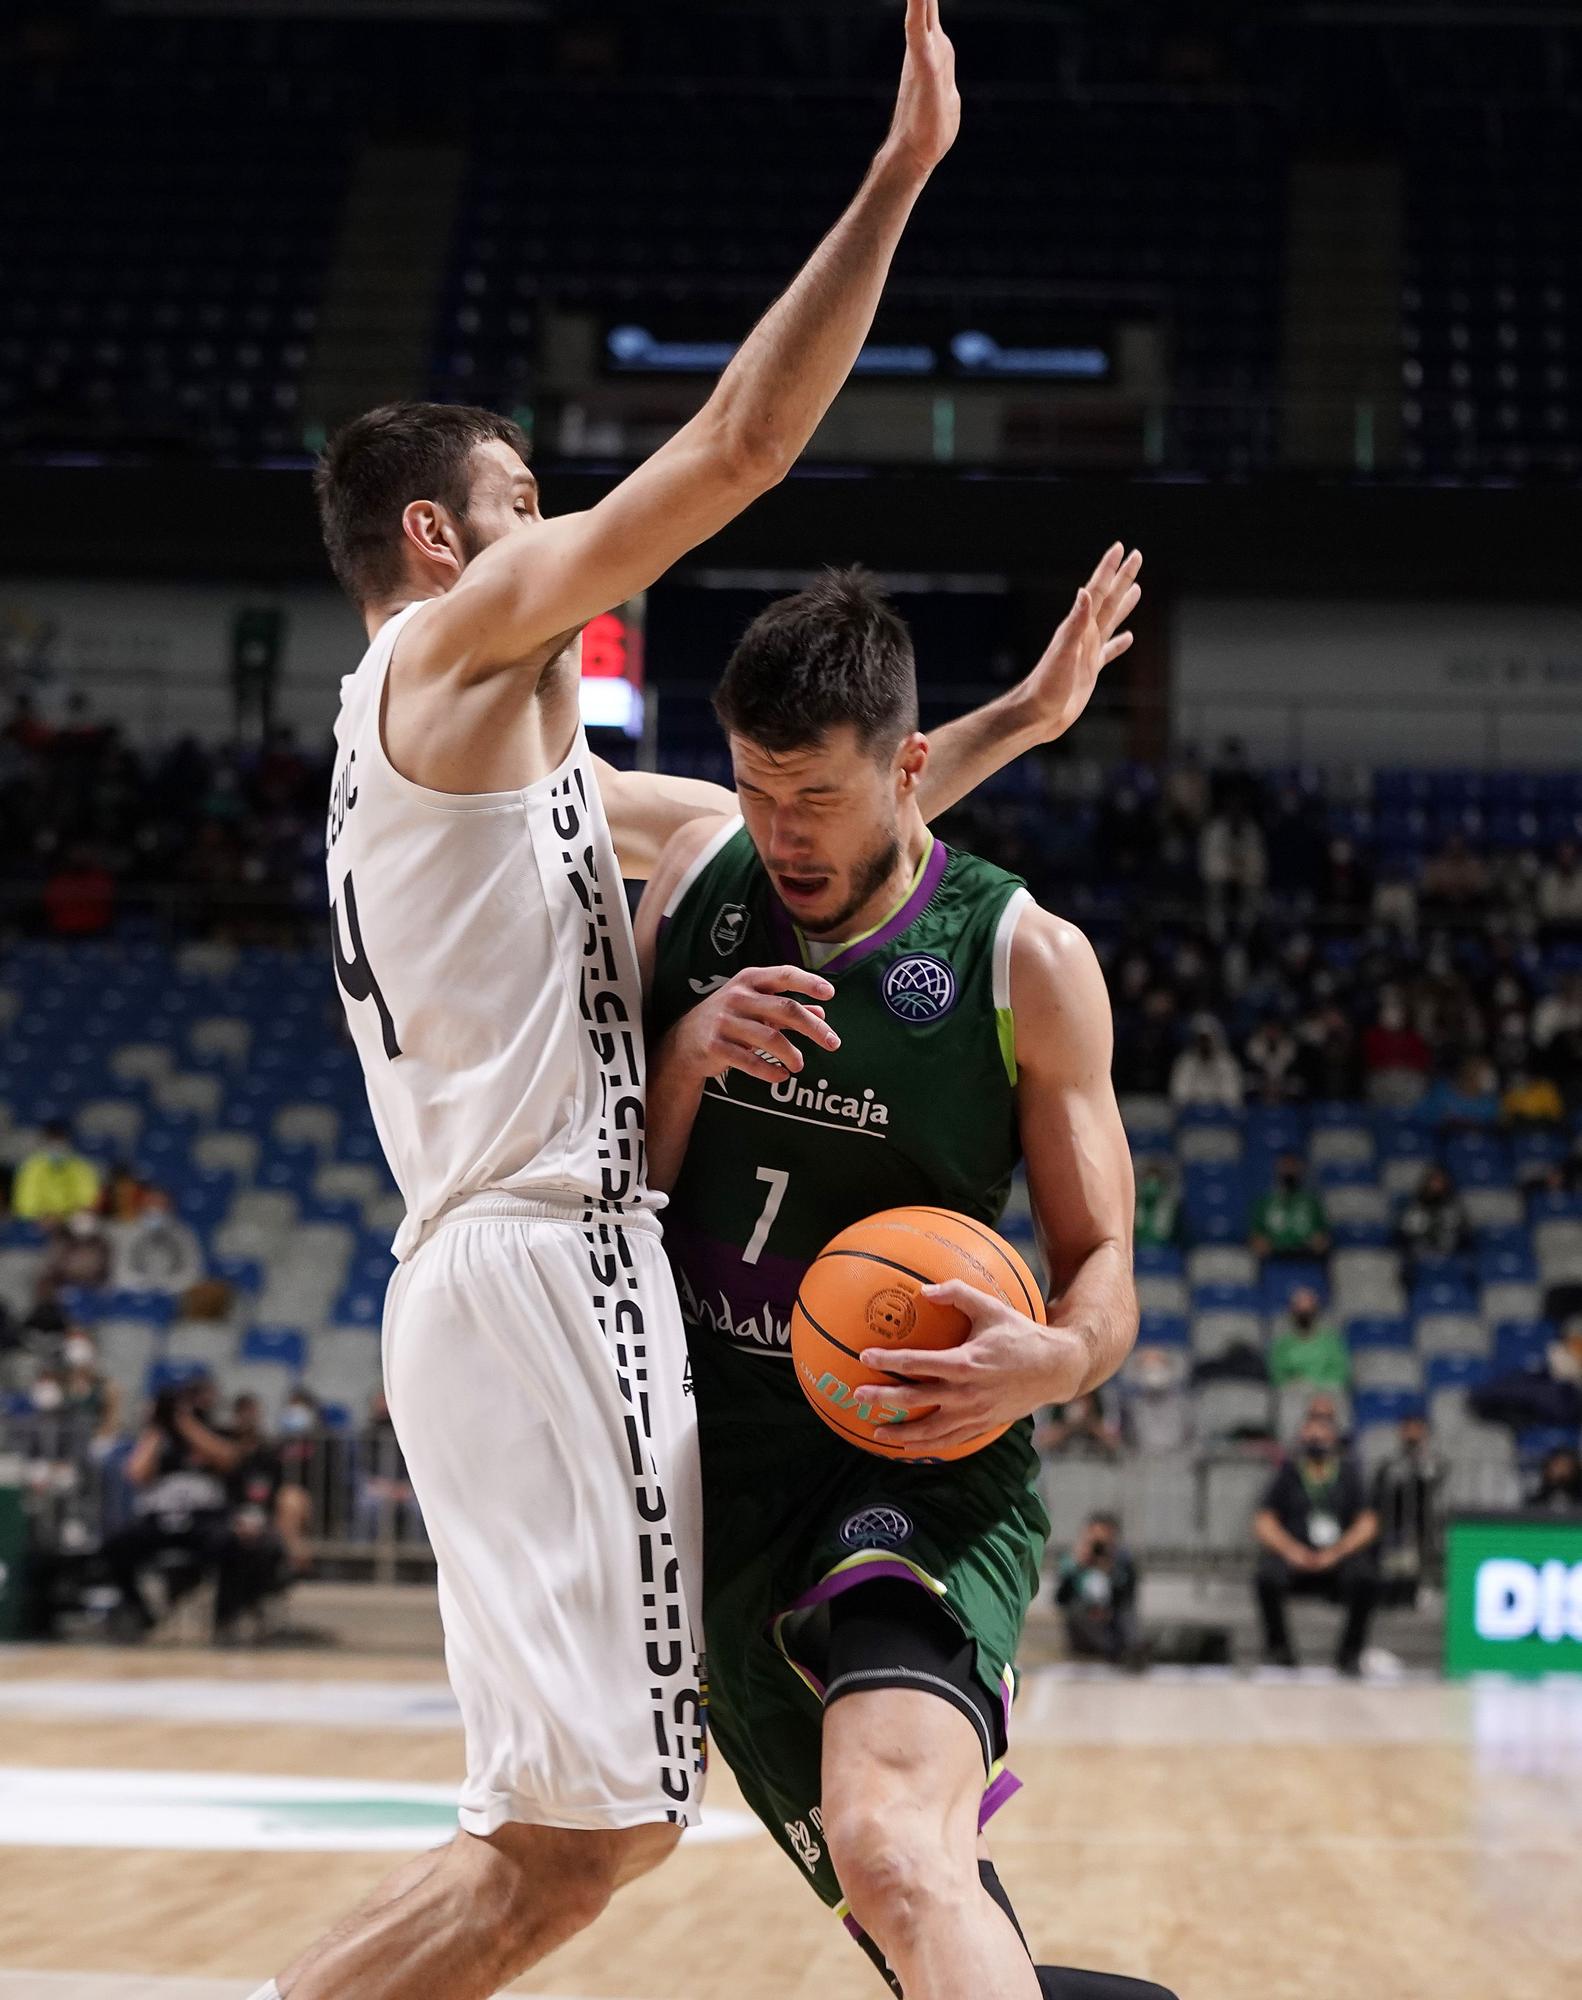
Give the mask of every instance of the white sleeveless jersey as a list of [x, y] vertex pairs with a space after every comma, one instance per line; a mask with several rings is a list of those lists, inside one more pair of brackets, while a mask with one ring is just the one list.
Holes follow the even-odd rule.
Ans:
[[327, 841], [335, 968], [379, 1137], [408, 1212], [393, 1245], [398, 1259], [409, 1257], [441, 1214], [472, 1195], [504, 1193], [593, 1204], [607, 1214], [661, 1207], [645, 1186], [640, 982], [625, 892], [582, 730], [557, 770], [521, 791], [458, 796], [426, 790], [398, 774], [383, 750], [381, 720], [384, 681], [397, 639], [423, 605], [409, 606], [380, 629], [356, 673], [343, 680]]

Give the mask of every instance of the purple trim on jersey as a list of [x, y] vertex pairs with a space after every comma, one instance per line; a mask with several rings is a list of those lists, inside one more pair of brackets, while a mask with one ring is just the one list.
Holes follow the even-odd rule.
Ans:
[[[822, 976], [831, 977], [844, 972], [890, 944], [915, 922], [936, 894], [951, 859], [950, 851], [941, 840], [936, 839], [916, 888], [890, 920], [871, 935], [846, 947], [818, 969]], [[770, 922], [779, 948], [784, 952], [788, 963], [804, 963], [801, 944], [791, 916], [777, 896], [770, 894]]]
[[980, 1807], [978, 1826], [980, 1833], [987, 1823], [1022, 1787], [1022, 1781], [1007, 1769], [1002, 1769], [985, 1790]]
[[826, 963], [821, 970], [826, 977], [842, 972], [890, 944], [915, 922], [936, 894], [950, 861], [950, 852], [943, 842], [936, 839], [916, 888], [893, 917], [876, 932], [848, 947]]
[[860, 1563], [826, 1576], [777, 1616], [771, 1623], [777, 1626], [782, 1620], [831, 1601], [851, 1588], [878, 1578], [895, 1578], [925, 1589], [914, 1568], [904, 1562], [883, 1560], [876, 1562]]

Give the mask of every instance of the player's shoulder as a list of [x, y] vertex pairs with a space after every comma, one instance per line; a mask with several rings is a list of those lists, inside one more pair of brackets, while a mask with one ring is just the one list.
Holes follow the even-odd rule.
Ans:
[[1051, 1018], [1097, 1004], [1109, 1007], [1103, 972], [1090, 940], [1077, 925], [1040, 905], [1029, 896], [1022, 903], [1011, 942], [1010, 963], [1013, 1003], [1018, 1015], [1030, 1010]]
[[740, 816], [708, 814], [688, 821], [672, 836], [661, 853], [650, 882], [649, 896], [658, 902], [665, 916], [674, 916], [702, 875], [742, 828]]

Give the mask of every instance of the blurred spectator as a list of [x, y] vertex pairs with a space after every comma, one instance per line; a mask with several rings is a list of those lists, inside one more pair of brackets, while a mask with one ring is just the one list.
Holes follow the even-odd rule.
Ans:
[[1372, 1506], [1380, 1522], [1379, 1561], [1384, 1592], [1396, 1602], [1414, 1604], [1420, 1584], [1436, 1563], [1439, 1549], [1440, 1497], [1447, 1473], [1445, 1462], [1432, 1446], [1427, 1419], [1419, 1414], [1401, 1420], [1396, 1450], [1379, 1466], [1374, 1479]]
[[99, 1199], [99, 1174], [90, 1161], [73, 1150], [69, 1128], [63, 1121], [52, 1120], [43, 1127], [41, 1148], [24, 1158], [16, 1174], [12, 1192], [12, 1210], [20, 1218], [43, 1222], [61, 1219], [78, 1212], [92, 1209]]
[[1489, 871], [1483, 859], [1471, 849], [1464, 835], [1457, 834], [1450, 837], [1438, 854], [1425, 863], [1421, 875], [1421, 898], [1433, 916], [1452, 920], [1478, 913], [1486, 903], [1489, 895]]
[[1199, 871], [1205, 894], [1210, 934], [1222, 939], [1232, 921], [1245, 925], [1257, 914], [1267, 876], [1267, 858], [1262, 833], [1240, 805], [1219, 812], [1204, 826], [1199, 845]]
[[1325, 852], [1319, 882], [1319, 900], [1327, 916], [1348, 918], [1358, 922], [1372, 906], [1374, 898], [1374, 884], [1371, 870], [1359, 855], [1353, 842], [1345, 837], [1336, 837], [1330, 841]]
[[1149, 1457], [1180, 1451], [1192, 1441], [1193, 1417], [1186, 1356], [1177, 1350], [1143, 1343], [1135, 1349], [1119, 1379], [1122, 1436], [1129, 1449]]
[[1259, 818], [1264, 804], [1264, 788], [1261, 780], [1252, 768], [1244, 740], [1228, 736], [1221, 742], [1209, 779], [1209, 791], [1212, 810], [1217, 814], [1239, 813], [1249, 818]]
[[107, 1283], [110, 1267], [110, 1245], [103, 1221], [93, 1209], [85, 1208], [55, 1225], [51, 1230], [40, 1271], [42, 1281], [56, 1287], [95, 1289]]
[[100, 1211], [110, 1224], [132, 1221], [141, 1212], [147, 1190], [144, 1181], [134, 1168], [125, 1162], [117, 1162], [110, 1170], [100, 1198]]
[[1342, 1674], [1359, 1674], [1377, 1593], [1374, 1546], [1379, 1530], [1378, 1517], [1368, 1503], [1360, 1471], [1341, 1447], [1334, 1418], [1313, 1407], [1304, 1420], [1296, 1448], [1270, 1482], [1254, 1520], [1254, 1533], [1261, 1550], [1256, 1573], [1256, 1594], [1263, 1625], [1266, 1661], [1288, 1667], [1297, 1664], [1286, 1617], [1286, 1603], [1291, 1595], [1317, 1595], [1341, 1604], [1346, 1612], [1335, 1661]]
[[1498, 1122], [1500, 1108], [1495, 1076], [1486, 1061], [1476, 1056], [1468, 1056], [1459, 1066], [1453, 1078], [1439, 1078], [1430, 1088], [1421, 1105], [1422, 1116], [1441, 1134], [1489, 1129]]
[[1068, 1645], [1074, 1658], [1104, 1660], [1112, 1664], [1141, 1664], [1142, 1653], [1135, 1619], [1139, 1577], [1134, 1560], [1122, 1541], [1120, 1523], [1114, 1515], [1100, 1512], [1089, 1517], [1072, 1552], [1062, 1559], [1056, 1577], [1055, 1603], [1063, 1612]]
[[116, 1288], [163, 1293], [178, 1297], [203, 1278], [204, 1256], [197, 1233], [176, 1215], [171, 1197], [164, 1190], [148, 1189], [143, 1192], [141, 1207], [132, 1219], [115, 1225], [114, 1283]]
[[1167, 812], [1185, 832], [1196, 833], [1207, 815], [1210, 803], [1209, 779], [1196, 748], [1187, 745], [1167, 774], [1162, 789], [1162, 798]]
[[144, 1573], [157, 1566], [166, 1573], [167, 1593], [173, 1600], [202, 1582], [214, 1569], [229, 1520], [226, 1481], [241, 1460], [241, 1451], [212, 1424], [213, 1385], [203, 1380], [161, 1391], [126, 1463], [126, 1476], [135, 1493], [133, 1521], [106, 1540], [103, 1552], [106, 1568], [121, 1594], [122, 1636], [139, 1639], [157, 1622], [144, 1590]]
[[1222, 1027], [1211, 1015], [1199, 1014], [1194, 1020], [1191, 1044], [1177, 1058], [1170, 1072], [1169, 1095], [1176, 1108], [1221, 1108], [1232, 1111], [1240, 1110], [1244, 1093], [1241, 1067], [1226, 1046]]
[[1299, 1075], [1301, 1087], [1309, 1097], [1319, 1101], [1342, 1101], [1356, 1097], [1362, 1088], [1358, 1038], [1344, 1009], [1330, 1001], [1315, 1008], [1299, 1022], [1296, 1036], [1299, 1052]]
[[1464, 1204], [1449, 1171], [1436, 1163], [1426, 1168], [1417, 1192], [1402, 1212], [1397, 1227], [1397, 1242], [1409, 1259], [1421, 1256], [1446, 1257], [1462, 1254], [1471, 1242], [1471, 1224]]
[[368, 1543], [404, 1539], [411, 1530], [421, 1530], [421, 1521], [383, 1388], [374, 1391], [363, 1441], [365, 1464], [357, 1501], [357, 1537]]
[[1537, 910], [1546, 945], [1582, 939], [1582, 869], [1576, 844], [1568, 841], [1560, 844], [1552, 863], [1541, 871], [1537, 887]]
[[1512, 1125], [1559, 1125], [1564, 1119], [1564, 1105], [1559, 1090], [1552, 1080], [1524, 1067], [1513, 1072], [1501, 1099], [1501, 1117]]
[[1269, 888], [1276, 896], [1290, 896], [1308, 902], [1318, 897], [1324, 875], [1324, 845], [1319, 816], [1313, 804], [1294, 785], [1282, 788], [1266, 830]]
[[1100, 1392], [1094, 1392], [1051, 1410], [1049, 1419], [1035, 1432], [1034, 1445], [1054, 1455], [1071, 1452], [1079, 1456], [1113, 1458], [1119, 1455], [1122, 1441], [1119, 1428], [1109, 1413], [1104, 1395]]
[[1572, 973], [1562, 980], [1556, 990], [1537, 1003], [1532, 1022], [1532, 1040], [1546, 1072], [1551, 1075], [1572, 1105], [1582, 1102], [1582, 974]]
[[1143, 1161], [1136, 1183], [1134, 1231], [1135, 1246], [1142, 1248], [1173, 1247], [1181, 1241], [1183, 1232], [1179, 1196], [1173, 1173], [1157, 1158]]
[[1249, 1040], [1245, 1050], [1245, 1067], [1249, 1092], [1265, 1104], [1274, 1104], [1298, 1095], [1300, 1091], [1299, 1063], [1301, 1052], [1294, 1036], [1278, 1016], [1268, 1015]]
[[1318, 1194], [1307, 1185], [1307, 1165], [1300, 1155], [1286, 1154], [1278, 1161], [1274, 1186], [1258, 1201], [1251, 1220], [1250, 1246], [1260, 1258], [1322, 1257], [1327, 1255], [1330, 1240], [1327, 1215]]
[[1419, 925], [1419, 903], [1415, 885], [1404, 871], [1392, 870], [1381, 874], [1375, 889], [1372, 904], [1373, 920], [1384, 932], [1391, 933], [1403, 944], [1415, 944]]
[[1548, 1453], [1527, 1502], [1528, 1506], [1536, 1510], [1560, 1513], [1582, 1513], [1582, 1459], [1573, 1447], [1560, 1447]]
[[1128, 1033], [1116, 1035], [1115, 1084], [1122, 1093], [1161, 1096], [1168, 1092], [1180, 1039], [1177, 1002], [1172, 994], [1163, 988], [1155, 988], [1146, 995], [1139, 1014]]
[[42, 892], [46, 931], [62, 940], [101, 936], [109, 931], [115, 915], [116, 885], [112, 872], [86, 848], [73, 848], [46, 880]]
[[239, 1641], [242, 1621], [257, 1614], [266, 1601], [311, 1566], [308, 1532], [309, 1498], [303, 1486], [287, 1483], [283, 1458], [265, 1434], [259, 1398], [250, 1394], [236, 1397], [228, 1435], [237, 1455], [226, 1481], [229, 1518], [216, 1550], [215, 1640], [223, 1646]]
[[72, 1326], [62, 1343], [60, 1380], [63, 1412], [78, 1427], [90, 1451], [101, 1456], [119, 1440], [121, 1419], [121, 1393], [118, 1385], [101, 1370], [96, 1339], [87, 1328]]
[[1351, 1363], [1348, 1345], [1337, 1323], [1321, 1315], [1319, 1295], [1309, 1287], [1301, 1287], [1292, 1294], [1286, 1316], [1276, 1326], [1270, 1342], [1268, 1358], [1269, 1379], [1278, 1387], [1297, 1383], [1315, 1389], [1348, 1390], [1351, 1377]]

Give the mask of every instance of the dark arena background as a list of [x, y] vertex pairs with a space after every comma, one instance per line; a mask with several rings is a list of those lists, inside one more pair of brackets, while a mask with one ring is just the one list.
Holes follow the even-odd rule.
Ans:
[[[1039, 1423], [1053, 1541], [1025, 1641], [1012, 1758], [1027, 1788], [994, 1826], [998, 1861], [1040, 1959], [1147, 1977], [1192, 2000], [1564, 2000], [1582, 1984], [1582, 6], [1283, 0], [944, 0], [965, 98], [962, 138], [923, 196], [865, 357], [793, 476], [585, 642], [584, 717], [612, 761], [730, 781], [709, 691], [750, 616], [830, 563], [873, 568], [913, 626], [929, 726], [1027, 673], [1107, 543], [1145, 552], [1136, 641], [1068, 735], [985, 784], [943, 831], [1015, 872], [1094, 941], [1116, 1012], [1115, 1082], [1137, 1167], [1138, 1346], [1116, 1381]], [[489, 405], [530, 433], [547, 514], [586, 507], [681, 424], [857, 186], [893, 102], [901, 10], [878, 0], [459, 1], [9, 0], [0, 27], [0, 2000], [243, 2000], [403, 1856], [448, 1838], [462, 1765], [423, 1524], [380, 1393], [380, 1316], [401, 1205], [384, 1166], [333, 980], [323, 856], [335, 703], [366, 642], [328, 576], [309, 486], [316, 454], [343, 420], [396, 397]], [[511, 1990], [579, 2000], [860, 2000], [878, 1981], [751, 1818], [716, 1760], [705, 1826], [600, 1922]], [[1359, 1671], [1334, 1669], [1342, 1607], [1303, 1598], [1284, 1632], [1252, 1521], [1317, 1401], [1328, 1403], [1376, 1516]], [[255, 1446], [266, 1496], [235, 1495], [231, 1559], [174, 1535], [129, 1559], [138, 1438], [195, 1406]], [[1036, 1256], [1024, 1186], [1004, 1229]]]

